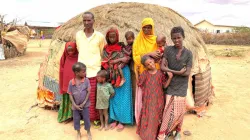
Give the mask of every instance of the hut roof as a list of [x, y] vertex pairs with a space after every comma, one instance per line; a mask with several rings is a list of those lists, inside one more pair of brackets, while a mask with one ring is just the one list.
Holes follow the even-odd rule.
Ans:
[[[135, 3], [117, 3], [115, 4], [108, 4], [99, 6], [89, 10], [91, 12], [95, 15], [95, 29], [101, 32], [105, 35], [107, 30], [112, 26], [118, 27], [119, 32], [121, 41], [125, 41], [124, 35], [126, 31], [131, 30], [136, 34], [140, 31], [141, 27], [141, 23], [144, 18], [150, 17], [154, 20], [155, 24], [155, 28], [156, 34], [166, 34], [168, 44], [172, 44], [170, 33], [171, 29], [176, 26], [182, 26], [185, 32], [185, 38], [184, 43], [185, 47], [191, 50], [193, 54], [194, 58], [193, 74], [198, 73], [205, 70], [209, 64], [207, 54], [207, 50], [204, 42], [198, 30], [193, 26], [191, 22], [184, 17], [173, 10], [169, 8], [151, 4]], [[71, 19], [65, 23], [57, 30], [55, 32], [52, 39], [54, 40], [59, 39], [66, 41], [74, 41], [76, 32], [83, 29], [82, 13]]]

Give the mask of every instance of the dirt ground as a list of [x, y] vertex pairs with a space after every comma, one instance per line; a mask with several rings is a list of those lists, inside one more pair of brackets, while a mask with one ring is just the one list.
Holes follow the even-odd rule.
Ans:
[[[73, 128], [73, 123], [63, 124], [65, 123], [57, 123], [57, 112], [52, 110], [46, 110], [38, 107], [34, 108], [27, 114], [27, 110], [36, 103], [37, 75], [40, 63], [44, 60], [44, 56], [47, 52], [49, 44], [49, 40], [45, 40], [40, 45], [36, 42], [30, 41], [26, 55], [21, 57], [16, 58], [3, 61], [0, 61], [0, 90], [0, 108], [1, 112], [0, 119], [0, 140], [10, 140], [14, 139], [25, 140], [42, 140], [46, 139], [61, 140], [68, 140], [75, 139], [75, 132]], [[181, 135], [183, 140], [223, 140], [248, 139], [250, 135], [250, 85], [250, 76], [249, 72], [250, 68], [250, 53], [247, 53], [246, 57], [237, 58], [235, 57], [210, 57], [211, 62], [213, 79], [213, 83], [215, 87], [215, 92], [216, 96], [213, 105], [208, 108], [207, 116], [200, 118], [194, 115], [185, 115], [183, 130], [188, 130], [193, 134], [190, 136]], [[136, 128], [134, 125], [133, 127], [127, 127], [121, 132], [116, 132], [116, 130], [108, 131], [98, 131], [92, 127], [93, 140], [139, 140], [139, 137], [135, 134]], [[217, 49], [221, 46], [209, 46], [209, 50], [213, 49]], [[83, 139], [87, 139], [84, 129], [82, 129]]]

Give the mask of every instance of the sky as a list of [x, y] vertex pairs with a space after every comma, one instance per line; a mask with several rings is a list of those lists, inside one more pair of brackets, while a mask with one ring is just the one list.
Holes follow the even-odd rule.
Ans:
[[5, 16], [5, 21], [8, 22], [15, 18], [21, 23], [32, 21], [41, 22], [65, 22], [72, 18], [78, 14], [88, 10], [97, 6], [109, 3], [128, 2], [135, 2], [155, 4], [163, 6], [168, 7], [176, 11], [185, 17], [194, 24], [195, 24], [205, 19], [213, 24], [218, 25], [246, 26], [250, 27], [250, 0], [122, 0], [124, 1], [118, 0], [0, 0], [1, 5], [5, 5], [0, 7], [0, 14]]

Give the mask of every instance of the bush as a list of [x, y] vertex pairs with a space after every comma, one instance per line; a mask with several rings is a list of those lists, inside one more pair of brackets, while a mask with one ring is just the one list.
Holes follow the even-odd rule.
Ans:
[[200, 33], [202, 34], [203, 39], [206, 44], [210, 44], [225, 45], [250, 45], [250, 32], [244, 32], [228, 33], [224, 33], [216, 34], [204, 32]]

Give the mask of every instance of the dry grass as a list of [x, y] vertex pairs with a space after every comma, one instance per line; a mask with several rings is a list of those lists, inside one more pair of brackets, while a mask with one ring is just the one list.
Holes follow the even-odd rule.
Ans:
[[250, 46], [246, 46], [230, 45], [207, 45], [209, 55], [214, 56], [231, 57], [245, 57], [250, 51]]
[[216, 34], [206, 33], [202, 33], [202, 36], [206, 44], [210, 44], [225, 45], [250, 45], [250, 33], [248, 32], [244, 32], [246, 33], [226, 33]]

